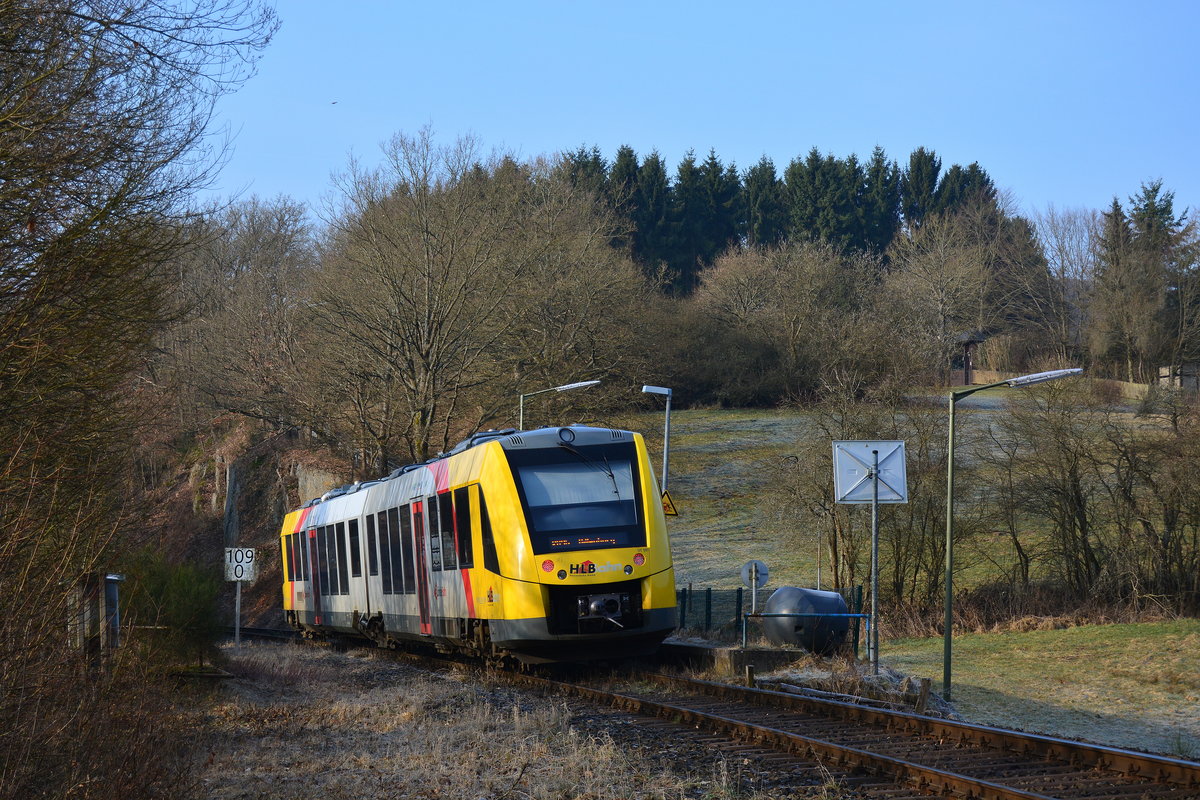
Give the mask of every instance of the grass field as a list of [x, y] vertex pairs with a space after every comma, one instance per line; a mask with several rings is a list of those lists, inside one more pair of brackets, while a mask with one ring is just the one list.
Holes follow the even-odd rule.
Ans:
[[[816, 532], [798, 529], [780, 516], [771, 501], [780, 488], [779, 479], [784, 459], [813, 434], [809, 417], [805, 412], [745, 410], [691, 410], [673, 413], [668, 488], [680, 516], [669, 519], [678, 583], [731, 588], [740, 585], [740, 568], [749, 559], [760, 559], [771, 569], [771, 585], [816, 585]], [[645, 432], [656, 472], [661, 470], [663, 415], [645, 414], [624, 422], [636, 430]]]
[[[1016, 728], [1200, 760], [1200, 619], [1165, 622], [1084, 626], [1058, 630], [956, 636], [953, 643], [952, 682], [954, 704], [967, 721]], [[898, 640], [880, 645], [881, 662], [907, 674], [931, 677], [939, 688], [942, 674], [943, 639]]]

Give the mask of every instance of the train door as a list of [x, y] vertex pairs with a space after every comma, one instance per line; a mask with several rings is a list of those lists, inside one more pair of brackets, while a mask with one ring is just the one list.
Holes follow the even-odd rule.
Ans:
[[323, 587], [321, 586], [319, 565], [323, 563], [324, 554], [318, 554], [317, 532], [315, 528], [307, 531], [308, 541], [310, 573], [310, 592], [314, 617], [313, 624], [320, 625], [323, 617], [322, 594]]
[[[370, 617], [370, 600], [363, 555], [364, 544], [359, 519], [351, 518], [345, 523], [347, 548], [349, 559], [348, 567], [349, 577], [349, 583], [348, 587], [352, 609], [358, 610], [362, 617]], [[341, 522], [338, 526], [340, 535]]]
[[[429, 556], [432, 615], [440, 620], [440, 626], [445, 626], [448, 615], [446, 607], [447, 581], [443, 533], [443, 528], [446, 512], [452, 510], [448, 495], [430, 495], [426, 501], [426, 519], [429, 536]], [[439, 633], [447, 633], [446, 627], [440, 627]]]
[[416, 558], [416, 572], [420, 633], [428, 635], [432, 633], [430, 592], [430, 581], [428, 547], [428, 538], [425, 504], [419, 499], [412, 502], [414, 547]]

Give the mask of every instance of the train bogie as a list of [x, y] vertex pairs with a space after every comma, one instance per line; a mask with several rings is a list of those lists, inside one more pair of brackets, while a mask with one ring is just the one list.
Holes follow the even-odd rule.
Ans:
[[524, 661], [583, 660], [646, 653], [675, 628], [674, 574], [664, 517], [642, 437], [629, 432], [579, 426], [526, 432], [506, 431], [479, 435], [432, 462], [399, 470], [388, 478], [336, 491], [286, 516], [282, 533], [285, 614], [296, 627], [316, 635], [344, 634], [365, 636], [387, 647], [413, 643], [489, 657], [513, 656]]

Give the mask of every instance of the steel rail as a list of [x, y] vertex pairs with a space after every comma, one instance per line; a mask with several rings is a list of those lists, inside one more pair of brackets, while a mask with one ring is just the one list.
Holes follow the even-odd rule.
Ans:
[[918, 734], [999, 749], [1023, 756], [1036, 755], [1073, 764], [1108, 770], [1128, 776], [1200, 790], [1200, 763], [1124, 749], [920, 715], [789, 693], [652, 673], [647, 676], [664, 683], [683, 685], [713, 696], [754, 701], [757, 705], [783, 706], [815, 711], [824, 715], [861, 722], [911, 735]]
[[571, 695], [599, 704], [607, 704], [625, 711], [690, 724], [755, 744], [765, 744], [796, 756], [815, 754], [822, 760], [842, 768], [852, 767], [894, 776], [909, 783], [919, 791], [941, 794], [951, 792], [961, 797], [983, 800], [1058, 800], [1051, 796], [1026, 791], [864, 750], [680, 706], [528, 675], [513, 675], [515, 680], [563, 694]]

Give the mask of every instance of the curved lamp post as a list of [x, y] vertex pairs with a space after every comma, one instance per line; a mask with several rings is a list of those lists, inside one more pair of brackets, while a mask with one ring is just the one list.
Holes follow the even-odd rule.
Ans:
[[666, 402], [664, 437], [663, 467], [662, 472], [661, 490], [665, 494], [667, 490], [669, 449], [670, 419], [672, 388], [644, 385], [641, 392], [665, 396]]
[[951, 698], [953, 574], [954, 461], [955, 419], [955, 406], [958, 401], [976, 392], [999, 387], [1023, 387], [1080, 374], [1084, 371], [1080, 368], [1070, 368], [1026, 375], [979, 386], [974, 386], [952, 391], [949, 396], [949, 424], [948, 428], [945, 563], [944, 640], [943, 667], [943, 695], [948, 702]]
[[525, 398], [550, 392], [561, 392], [576, 389], [587, 388], [599, 384], [601, 380], [591, 380], [568, 384], [519, 395], [519, 430], [524, 430], [523, 415], [523, 409]]

